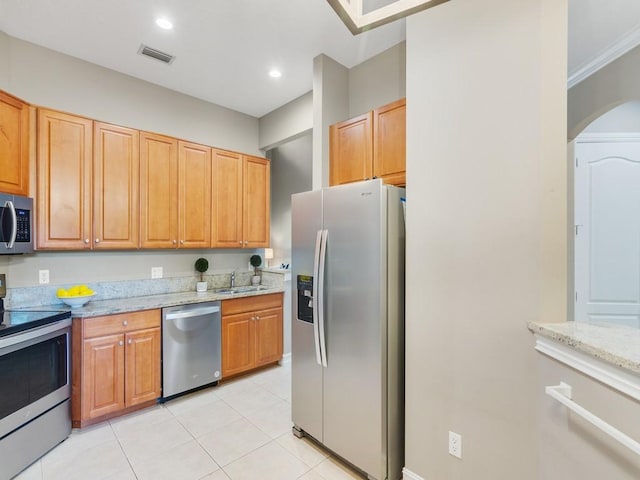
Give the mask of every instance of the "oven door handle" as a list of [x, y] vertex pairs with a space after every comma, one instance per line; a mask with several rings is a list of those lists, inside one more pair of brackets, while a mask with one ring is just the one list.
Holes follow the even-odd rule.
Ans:
[[5, 208], [8, 209], [11, 214], [12, 218], [11, 222], [11, 233], [10, 237], [6, 243], [6, 248], [12, 249], [14, 246], [17, 234], [17, 217], [14, 205], [12, 201], [8, 200], [5, 204]]
[[72, 322], [70, 318], [69, 318], [41, 327], [23, 331], [15, 334], [4, 337], [0, 337], [0, 349], [8, 347], [34, 339], [62, 330], [71, 326]]

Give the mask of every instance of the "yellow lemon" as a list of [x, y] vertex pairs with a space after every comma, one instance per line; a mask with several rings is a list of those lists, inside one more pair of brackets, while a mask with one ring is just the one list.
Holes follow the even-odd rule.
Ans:
[[63, 297], [67, 297], [68, 295], [68, 291], [63, 288], [59, 288], [57, 291], [57, 296], [62, 298]]

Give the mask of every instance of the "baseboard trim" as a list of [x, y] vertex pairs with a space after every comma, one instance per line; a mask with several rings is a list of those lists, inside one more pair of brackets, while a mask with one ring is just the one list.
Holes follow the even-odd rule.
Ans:
[[403, 480], [425, 480], [420, 476], [414, 473], [405, 467], [404, 467], [402, 471], [403, 475]]
[[289, 351], [289, 353], [283, 354], [282, 358], [279, 362], [280, 365], [291, 363], [291, 359], [292, 355]]

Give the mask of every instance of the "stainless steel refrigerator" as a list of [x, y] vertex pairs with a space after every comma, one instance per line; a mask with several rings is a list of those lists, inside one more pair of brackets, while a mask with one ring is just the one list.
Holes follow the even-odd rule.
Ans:
[[400, 480], [404, 457], [403, 441], [404, 407], [404, 219], [401, 202], [405, 190], [385, 185], [378, 179], [292, 195], [292, 265], [294, 286], [292, 316], [292, 417], [296, 435], [309, 435], [373, 479]]

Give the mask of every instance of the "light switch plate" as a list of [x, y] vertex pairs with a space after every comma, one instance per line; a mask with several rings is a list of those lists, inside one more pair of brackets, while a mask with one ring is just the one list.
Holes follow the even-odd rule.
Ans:
[[163, 278], [163, 267], [152, 267], [151, 270], [151, 278], [154, 279], [158, 279]]
[[49, 284], [50, 279], [49, 276], [49, 270], [39, 270], [39, 284]]

